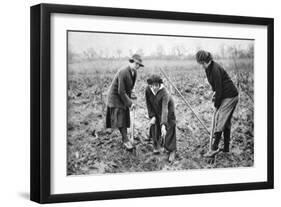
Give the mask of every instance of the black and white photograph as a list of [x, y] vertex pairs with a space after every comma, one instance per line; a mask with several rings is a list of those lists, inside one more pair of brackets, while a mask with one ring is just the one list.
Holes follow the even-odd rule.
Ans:
[[67, 162], [67, 176], [124, 173], [151, 172], [237, 168], [250, 168], [255, 166], [254, 92], [254, 77], [255, 43], [254, 39], [207, 36], [188, 36], [157, 34], [123, 33], [100, 31], [67, 30], [67, 61]]
[[31, 165], [30, 182], [31, 200], [40, 203], [47, 203], [149, 197], [251, 190], [274, 188], [274, 103], [274, 73], [274, 18], [220, 14], [183, 12], [156, 10], [75, 5], [39, 4], [31, 7], [31, 100]]

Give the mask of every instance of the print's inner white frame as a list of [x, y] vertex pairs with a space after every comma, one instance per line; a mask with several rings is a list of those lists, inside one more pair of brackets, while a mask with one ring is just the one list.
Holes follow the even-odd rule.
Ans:
[[[110, 199], [187, 194], [232, 191], [262, 189], [273, 189], [273, 175], [274, 171], [273, 150], [273, 119], [273, 96], [274, 92], [273, 85], [273, 63], [274, 19], [268, 18], [200, 14], [162, 11], [141, 10], [79, 6], [43, 4], [31, 6], [31, 131], [31, 200], [41, 203], [80, 201]], [[66, 137], [58, 137], [54, 140], [55, 131], [66, 131], [66, 128], [53, 126], [54, 117], [64, 117], [58, 109], [55, 115], [52, 107], [56, 107], [57, 101], [53, 93], [60, 87], [67, 88], [62, 83], [53, 87], [54, 79], [65, 79], [65, 77], [56, 75], [59, 70], [66, 70], [51, 68], [56, 66], [57, 52], [52, 42], [60, 24], [53, 21], [52, 17], [57, 15], [71, 17], [72, 21], [83, 22], [88, 18], [128, 20], [137, 27], [140, 32], [145, 33], [145, 29], [137, 25], [143, 22], [152, 22], [156, 25], [168, 24], [167, 32], [171, 24], [191, 24], [216, 25], [222, 28], [241, 27], [241, 30], [254, 27], [263, 30], [265, 35], [256, 41], [264, 45], [265, 50], [257, 61], [263, 61], [264, 68], [257, 67], [259, 62], [255, 62], [255, 91], [258, 91], [258, 87], [266, 87], [265, 92], [261, 97], [267, 97], [266, 104], [256, 108], [256, 103], [260, 102], [259, 97], [255, 95], [255, 114], [265, 114], [264, 125], [265, 137], [255, 131], [255, 140], [267, 140], [261, 147], [265, 153], [263, 157], [264, 166], [262, 170], [265, 175], [263, 179], [249, 180], [242, 182], [233, 182], [201, 183], [197, 185], [190, 185], [182, 179], [182, 185], [174, 184], [151, 187], [150, 176], [158, 176], [157, 172], [150, 173], [136, 174], [136, 187], [129, 188], [114, 186], [110, 189], [104, 190], [101, 185], [91, 181], [97, 177], [103, 180], [103, 175], [84, 176], [82, 183], [87, 182], [89, 186], [96, 190], [89, 191], [89, 188], [79, 186], [79, 178], [68, 177], [65, 172], [58, 172], [53, 162], [61, 157], [52, 155], [54, 148], [65, 149]], [[74, 181], [74, 186], [70, 186], [66, 183], [62, 184], [60, 191], [54, 190], [57, 180], [53, 178], [60, 173], [65, 177], [67, 182], [77, 179], [78, 183]], [[150, 182], [150, 187], [137, 187], [139, 180], [143, 183]], [[214, 170], [204, 171], [215, 176], [222, 171]], [[188, 177], [192, 176], [188, 170], [180, 172], [182, 176]], [[258, 168], [259, 156], [255, 155], [255, 164], [253, 169]], [[58, 147], [55, 140], [63, 140], [64, 145]], [[66, 61], [66, 50], [60, 54], [64, 59], [59, 61]], [[179, 176], [173, 172], [164, 172], [170, 176]], [[63, 190], [70, 187], [80, 189], [71, 191]], [[259, 76], [265, 77], [265, 82], [259, 82]], [[73, 30], [78, 29], [73, 26], [65, 29]], [[192, 174], [198, 174], [202, 170], [195, 170]], [[255, 47], [255, 55], [260, 52]], [[244, 169], [235, 169], [238, 173]], [[129, 174], [122, 178], [118, 177], [122, 181]], [[207, 35], [208, 31], [202, 31]], [[109, 176], [118, 176], [114, 174]]]

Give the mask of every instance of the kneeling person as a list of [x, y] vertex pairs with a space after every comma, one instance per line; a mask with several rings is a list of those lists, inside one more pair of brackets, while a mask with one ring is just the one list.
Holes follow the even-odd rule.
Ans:
[[169, 161], [171, 162], [175, 159], [176, 145], [176, 122], [174, 102], [171, 96], [163, 85], [163, 81], [160, 76], [156, 75], [152, 75], [147, 81], [148, 85], [145, 92], [146, 103], [147, 105], [148, 113], [150, 120], [150, 134], [153, 140], [154, 150], [155, 154], [159, 153], [160, 148], [162, 144], [169, 153]]

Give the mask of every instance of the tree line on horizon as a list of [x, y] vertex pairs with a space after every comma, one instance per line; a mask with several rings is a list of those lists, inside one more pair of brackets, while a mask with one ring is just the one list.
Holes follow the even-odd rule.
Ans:
[[[108, 49], [102, 50], [91, 47], [87, 49], [80, 53], [75, 52], [68, 48], [68, 58], [69, 62], [73, 62], [90, 61], [102, 59], [107, 60], [119, 60], [128, 59], [132, 54], [136, 53], [140, 55], [147, 60], [151, 59], [180, 60], [190, 60], [195, 58], [195, 52], [190, 52], [187, 48], [182, 45], [175, 46], [168, 51], [164, 49], [163, 45], [158, 45], [156, 50], [150, 53], [151, 54], [146, 54], [144, 50], [140, 48], [134, 51], [130, 49], [129, 51], [124, 51], [121, 49], [117, 49], [113, 51], [109, 51]], [[246, 49], [243, 49], [238, 46], [228, 46], [222, 45], [217, 52], [213, 52], [211, 51], [215, 59], [226, 59], [235, 57], [239, 59], [242, 58], [254, 58], [254, 45], [250, 44]], [[197, 51], [204, 48], [198, 47], [196, 49]]]

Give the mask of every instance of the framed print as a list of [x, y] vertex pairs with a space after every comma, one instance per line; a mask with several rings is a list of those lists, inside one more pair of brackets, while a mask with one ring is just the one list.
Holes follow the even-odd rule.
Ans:
[[31, 6], [31, 200], [41, 203], [80, 201], [217, 192], [273, 188], [273, 62], [273, 19], [269, 18], [217, 15], [145, 10], [46, 4]]

